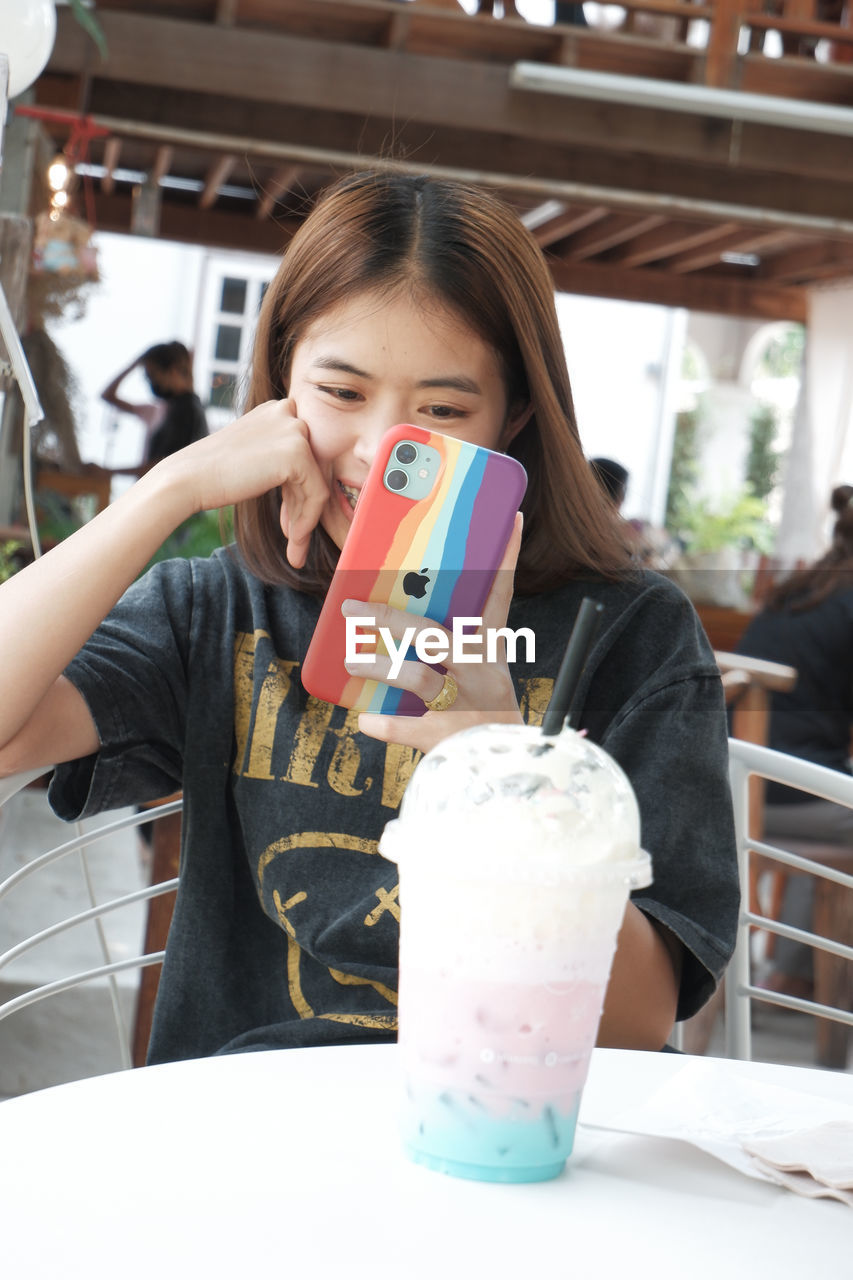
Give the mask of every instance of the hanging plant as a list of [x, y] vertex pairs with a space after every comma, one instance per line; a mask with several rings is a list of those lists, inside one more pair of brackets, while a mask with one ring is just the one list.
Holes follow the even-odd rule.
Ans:
[[101, 27], [91, 8], [85, 4], [83, 0], [68, 0], [69, 5], [76, 20], [92, 39], [98, 49], [102, 59], [106, 60], [108, 52], [105, 36]]
[[49, 463], [66, 472], [79, 472], [83, 466], [77, 443], [78, 416], [75, 410], [80, 398], [79, 386], [71, 368], [50, 334], [42, 327], [32, 327], [22, 339], [23, 348], [37, 389], [44, 414], [43, 419], [31, 429], [31, 440], [34, 453], [40, 464]]

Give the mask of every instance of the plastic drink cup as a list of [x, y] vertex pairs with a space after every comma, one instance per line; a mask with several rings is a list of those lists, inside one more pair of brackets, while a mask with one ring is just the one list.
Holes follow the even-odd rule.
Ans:
[[639, 819], [635, 796], [624, 773], [606, 753], [570, 728], [551, 738], [530, 726], [484, 725], [451, 736], [422, 758], [406, 791], [399, 818], [388, 824], [380, 842], [380, 852], [399, 863], [401, 916], [399, 1038], [404, 1078], [402, 1121], [404, 1147], [412, 1159], [431, 1168], [462, 1177], [501, 1182], [530, 1182], [557, 1177], [571, 1154], [579, 1105], [596, 1036], [615, 946], [630, 889], [651, 883], [650, 860], [639, 844]]

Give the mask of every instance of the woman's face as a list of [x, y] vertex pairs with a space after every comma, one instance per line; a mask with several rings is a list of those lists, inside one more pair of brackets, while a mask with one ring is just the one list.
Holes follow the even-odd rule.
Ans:
[[160, 399], [170, 399], [178, 392], [185, 389], [185, 379], [176, 367], [163, 368], [151, 363], [146, 363], [142, 367], [152, 393]]
[[294, 348], [288, 392], [309, 429], [311, 446], [330, 486], [330, 497], [320, 523], [339, 548], [343, 545], [353, 517], [354, 506], [381, 437], [397, 423], [415, 424], [492, 449], [504, 449], [526, 418], [526, 412], [509, 416], [506, 389], [497, 355], [456, 313], [432, 301], [419, 305], [407, 292], [389, 297], [370, 291], [336, 307], [314, 322]]

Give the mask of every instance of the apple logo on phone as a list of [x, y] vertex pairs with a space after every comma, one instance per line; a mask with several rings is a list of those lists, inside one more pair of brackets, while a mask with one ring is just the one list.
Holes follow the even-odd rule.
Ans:
[[413, 571], [408, 572], [405, 576], [402, 584], [404, 593], [415, 598], [419, 599], [423, 598], [430, 580], [428, 576], [428, 569], [423, 568], [420, 573]]

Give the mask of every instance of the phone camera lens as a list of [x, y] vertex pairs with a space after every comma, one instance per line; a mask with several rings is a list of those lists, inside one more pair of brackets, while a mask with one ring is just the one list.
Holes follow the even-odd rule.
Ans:
[[389, 489], [398, 492], [406, 488], [409, 482], [409, 478], [406, 472], [398, 469], [393, 469], [387, 473], [386, 479], [386, 483]]
[[395, 448], [394, 455], [397, 461], [404, 465], [409, 464], [414, 461], [417, 456], [417, 450], [415, 446], [408, 442], [402, 442]]

